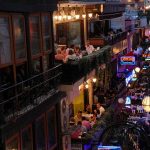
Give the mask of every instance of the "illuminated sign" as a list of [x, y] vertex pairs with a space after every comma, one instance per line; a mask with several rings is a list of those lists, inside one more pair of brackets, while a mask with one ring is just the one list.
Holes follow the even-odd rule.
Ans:
[[121, 57], [120, 58], [120, 64], [123, 65], [135, 65], [135, 57], [133, 56], [123, 56]]
[[126, 82], [126, 86], [127, 86], [129, 82], [130, 82], [133, 77], [134, 79], [135, 73], [134, 69], [130, 74], [125, 80]]
[[121, 150], [121, 147], [119, 146], [98, 146], [98, 150]]
[[125, 105], [131, 105], [131, 99], [128, 95], [125, 100]]

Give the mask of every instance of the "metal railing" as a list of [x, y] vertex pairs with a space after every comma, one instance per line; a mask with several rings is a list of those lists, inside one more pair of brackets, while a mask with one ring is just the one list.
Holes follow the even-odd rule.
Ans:
[[26, 80], [18, 83], [16, 84], [3, 89], [0, 89], [0, 117], [5, 118], [5, 120], [9, 120], [10, 118], [19, 116], [30, 110], [37, 105], [38, 105], [41, 103], [57, 91], [57, 86], [60, 82], [61, 77], [62, 73], [62, 65], [60, 64], [49, 70], [48, 71], [41, 73]]

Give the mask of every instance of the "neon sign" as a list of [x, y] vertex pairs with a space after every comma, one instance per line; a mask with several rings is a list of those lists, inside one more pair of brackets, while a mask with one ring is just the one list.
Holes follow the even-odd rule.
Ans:
[[132, 79], [133, 79], [135, 75], [135, 71], [133, 70], [129, 76], [125, 79], [126, 83], [126, 87], [131, 80]]
[[123, 56], [121, 57], [120, 58], [120, 64], [123, 65], [135, 65], [135, 57], [133, 56]]
[[98, 150], [121, 150], [121, 147], [119, 146], [98, 146]]

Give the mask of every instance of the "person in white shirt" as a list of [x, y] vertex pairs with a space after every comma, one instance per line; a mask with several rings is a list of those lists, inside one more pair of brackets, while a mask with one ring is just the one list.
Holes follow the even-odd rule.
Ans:
[[85, 48], [86, 46], [86, 50], [88, 54], [92, 53], [95, 49], [93, 45], [90, 45], [90, 42], [88, 41], [87, 40], [86, 44]]
[[99, 104], [101, 103], [97, 103], [97, 108], [100, 112], [100, 116], [102, 116], [105, 111], [104, 107]]

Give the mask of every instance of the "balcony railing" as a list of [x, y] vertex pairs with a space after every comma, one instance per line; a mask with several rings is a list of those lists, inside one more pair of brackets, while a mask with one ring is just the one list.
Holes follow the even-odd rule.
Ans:
[[113, 34], [112, 36], [109, 36], [106, 43], [111, 45], [116, 44], [116, 43], [121, 41], [127, 38], [127, 32], [121, 32], [117, 34]]
[[2, 119], [4, 121], [11, 119], [13, 117], [17, 117], [25, 113], [41, 103], [52, 95], [57, 92], [57, 86], [60, 82], [61, 77], [62, 73], [62, 65], [60, 64], [49, 70], [45, 72], [32, 77], [22, 82], [16, 84], [7, 88], [3, 89], [1, 87], [0, 92], [0, 119], [1, 117], [0, 123], [2, 123]]
[[69, 84], [69, 85], [74, 83], [83, 77], [87, 75], [91, 71], [99, 66], [100, 64], [105, 63], [110, 61], [110, 57], [111, 53], [110, 54], [111, 48], [110, 46], [106, 46], [102, 48], [101, 49], [94, 52], [86, 56], [85, 55], [82, 59], [75, 61], [77, 60], [70, 61], [72, 62], [64, 63], [63, 66], [63, 75], [62, 80], [63, 84]]
[[120, 32], [118, 33], [106, 36], [101, 37], [97, 37], [93, 38], [95, 37], [89, 38], [90, 44], [94, 45], [95, 46], [101, 46], [108, 45], [112, 45], [116, 44], [116, 43], [121, 41], [127, 38], [127, 32]]

